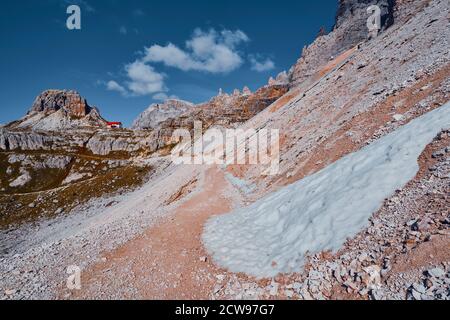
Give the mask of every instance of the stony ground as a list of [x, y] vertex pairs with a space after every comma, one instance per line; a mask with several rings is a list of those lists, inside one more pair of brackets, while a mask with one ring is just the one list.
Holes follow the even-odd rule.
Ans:
[[413, 299], [417, 300], [442, 299], [450, 299], [450, 207], [450, 133], [446, 131], [441, 133], [432, 144], [427, 147], [420, 159], [420, 171], [414, 180], [385, 202], [382, 208], [371, 218], [371, 226], [352, 239], [337, 253], [323, 253], [310, 257], [304, 272], [294, 275], [281, 276], [272, 280], [269, 285], [262, 287], [256, 283], [242, 283], [236, 276], [217, 293], [217, 297], [235, 297], [236, 292], [241, 296], [247, 297], [253, 295], [259, 298], [281, 297], [299, 299]]
[[[26, 223], [16, 228], [0, 232], [1, 244], [6, 250], [0, 258], [0, 299], [50, 299], [56, 297], [58, 288], [65, 282], [68, 276], [66, 272], [69, 266], [76, 265], [83, 269], [102, 259], [101, 252], [111, 250], [139, 235], [163, 216], [167, 216], [175, 207], [179, 205], [179, 201], [170, 202], [173, 194], [159, 187], [159, 183], [163, 183], [171, 190], [178, 190], [180, 186], [195, 180], [202, 181], [202, 175], [196, 170], [188, 170], [181, 168], [174, 170], [165, 159], [155, 159], [148, 164], [157, 168], [147, 183], [135, 191], [92, 200], [82, 204], [70, 212], [65, 214], [31, 223]], [[197, 183], [183, 197], [184, 202], [197, 192]]]
[[222, 214], [230, 211], [240, 198], [225, 179], [223, 172], [217, 168], [206, 169], [203, 188], [191, 198], [180, 205], [171, 216], [145, 231], [144, 234], [105, 254], [105, 260], [92, 266], [83, 273], [83, 289], [73, 297], [68, 289], [61, 292], [62, 297], [85, 298], [108, 298], [159, 299], [207, 299], [212, 291], [217, 275], [221, 271], [209, 259], [201, 242], [202, 227], [207, 218], [215, 214]]
[[[423, 153], [419, 160], [420, 170], [415, 179], [384, 202], [380, 210], [374, 214], [369, 227], [352, 239], [337, 253], [327, 252], [312, 255], [302, 270], [295, 274], [281, 275], [272, 279], [253, 279], [241, 274], [232, 274], [216, 266], [204, 250], [200, 240], [204, 223], [211, 215], [226, 213], [237, 205], [245, 205], [278, 188], [316, 172], [345, 155], [392, 131], [420, 115], [438, 107], [450, 99], [450, 53], [448, 49], [449, 9], [446, 1], [427, 1], [419, 14], [411, 11], [403, 22], [387, 30], [381, 37], [365, 43], [333, 59], [314, 76], [314, 81], [292, 90], [277, 102], [244, 125], [257, 128], [283, 128], [281, 139], [281, 175], [261, 178], [260, 168], [235, 166], [227, 168], [177, 167], [168, 164], [168, 159], [156, 159], [150, 164], [156, 169], [149, 182], [133, 192], [81, 204], [66, 215], [42, 219], [35, 223], [0, 232], [1, 245], [12, 249], [0, 255], [0, 299], [49, 299], [117, 298], [278, 299], [449, 299], [450, 270], [449, 204], [450, 190], [450, 137], [448, 131], [442, 133]], [[76, 265], [82, 268], [82, 291], [68, 291], [65, 287], [69, 265]], [[245, 194], [223, 177], [230, 173], [256, 186], [255, 193]]]
[[[78, 299], [82, 298], [213, 299], [448, 299], [449, 293], [450, 239], [449, 235], [450, 157], [450, 136], [448, 131], [441, 133], [419, 158], [420, 170], [415, 179], [385, 202], [371, 220], [371, 226], [352, 239], [337, 253], [322, 253], [309, 258], [309, 263], [297, 274], [279, 276], [272, 279], [253, 279], [241, 274], [233, 274], [219, 268], [210, 260], [200, 241], [203, 223], [212, 215], [228, 212], [233, 206], [245, 202], [245, 196], [226, 180], [221, 168], [200, 169], [197, 173], [174, 169], [167, 174], [179, 186], [174, 193], [153, 195], [164, 205], [168, 205], [171, 210], [148, 210], [148, 205], [156, 201], [149, 199], [137, 207], [144, 213], [142, 204], [146, 204], [145, 215], [126, 215], [98, 225], [100, 207], [94, 207], [94, 216], [83, 216], [73, 219], [78, 224], [88, 218], [83, 227], [73, 234], [60, 235], [61, 229], [70, 229], [70, 224], [54, 221], [55, 229], [40, 236], [21, 245], [23, 249], [0, 259], [2, 270], [0, 278], [2, 299], [41, 298], [61, 298]], [[67, 265], [81, 265], [83, 290], [72, 292], [65, 288]], [[114, 205], [111, 210], [105, 209], [105, 213], [114, 217], [117, 211], [124, 213], [123, 206], [114, 210]], [[119, 203], [133, 201], [129, 199], [116, 199]], [[153, 218], [148, 220], [148, 212], [153, 212]]]

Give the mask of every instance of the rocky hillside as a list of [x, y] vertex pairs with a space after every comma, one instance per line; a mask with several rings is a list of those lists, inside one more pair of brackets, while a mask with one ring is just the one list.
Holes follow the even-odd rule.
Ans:
[[115, 153], [121, 153], [130, 156], [136, 156], [140, 154], [150, 154], [166, 146], [164, 142], [158, 139], [158, 131], [136, 132], [129, 130], [114, 131], [103, 129], [91, 129], [59, 131], [57, 133], [50, 131], [26, 131], [14, 129], [8, 129], [0, 128], [0, 151], [18, 152], [21, 151], [48, 151], [57, 150], [67, 152], [86, 152], [95, 155], [109, 155]]
[[182, 114], [187, 112], [195, 106], [192, 103], [180, 100], [174, 99], [170, 99], [160, 104], [153, 104], [148, 107], [145, 111], [141, 113], [133, 123], [132, 128], [136, 130], [141, 130], [156, 129], [160, 123], [172, 118], [176, 118]]
[[207, 102], [195, 105], [183, 101], [175, 100], [169, 100], [162, 104], [156, 104], [151, 106], [138, 117], [134, 123], [133, 128], [138, 129], [144, 129], [152, 131], [158, 136], [158, 146], [170, 144], [172, 132], [177, 129], [181, 128], [192, 130], [195, 121], [202, 121], [204, 131], [213, 126], [221, 126], [226, 127], [235, 126], [245, 122], [266, 108], [282, 96], [288, 91], [289, 84], [287, 75], [284, 71], [275, 79], [271, 78], [268, 84], [252, 93], [247, 86], [241, 91], [237, 89], [231, 94], [224, 93], [220, 90], [219, 94]]
[[394, 0], [340, 0], [334, 28], [329, 34], [320, 35], [312, 44], [304, 48], [301, 57], [291, 70], [292, 86], [296, 86], [306, 81], [311, 80], [313, 76], [318, 76], [319, 68], [359, 43], [368, 39], [367, 20], [370, 16], [367, 12], [367, 8], [373, 4], [378, 5], [381, 10], [381, 31], [384, 31], [394, 23]]
[[[335, 27], [331, 33], [322, 35], [306, 49], [289, 74], [282, 74], [254, 93], [246, 89], [229, 94], [222, 93], [205, 103], [195, 106], [172, 101], [149, 109], [136, 122], [137, 130], [78, 129], [76, 138], [68, 131], [60, 134], [5, 128], [0, 135], [1, 190], [0, 195], [1, 229], [0, 286], [0, 298], [14, 299], [29, 298], [255, 299], [448, 299], [450, 272], [449, 238], [450, 134], [448, 129], [450, 101], [450, 10], [447, 0], [357, 1], [340, 1]], [[204, 121], [204, 129], [213, 126], [280, 130], [280, 170], [277, 175], [265, 176], [260, 165], [195, 166], [173, 165], [167, 156], [172, 130], [192, 127], [194, 120]], [[365, 7], [376, 2], [383, 10], [383, 29], [378, 37], [368, 38]], [[83, 268], [83, 289], [76, 292], [65, 289], [67, 275], [62, 267], [75, 262]], [[150, 180], [132, 193], [120, 187], [141, 185], [146, 172], [153, 174]], [[18, 223], [28, 219], [39, 222], [39, 226]], [[100, 198], [85, 208], [93, 193]], [[110, 189], [120, 194], [108, 199]]]
[[70, 129], [84, 127], [106, 127], [106, 121], [102, 118], [98, 109], [89, 105], [86, 100], [77, 91], [57, 90], [47, 90], [40, 94], [35, 100], [29, 111], [25, 117], [6, 126], [7, 129], [27, 129], [51, 131]]
[[[443, 1], [434, 1], [427, 5], [429, 1], [415, 1], [413, 6], [407, 5], [396, 7], [397, 22], [377, 38], [363, 42], [319, 66], [314, 74], [306, 73], [303, 81], [293, 88], [277, 102], [250, 120], [245, 126], [256, 128], [289, 128], [280, 131], [281, 136], [281, 174], [273, 179], [282, 184], [291, 183], [316, 171], [333, 162], [352, 150], [356, 150], [364, 145], [410, 120], [448, 101], [449, 97], [449, 33], [448, 8]], [[251, 171], [248, 178], [254, 177], [260, 181], [260, 171], [244, 168]], [[269, 181], [270, 187], [276, 181]]]
[[237, 125], [245, 122], [266, 108], [286, 93], [288, 89], [287, 84], [274, 84], [265, 86], [252, 93], [245, 89], [241, 92], [237, 89], [231, 94], [222, 93], [205, 103], [201, 104], [190, 112], [182, 115], [177, 119], [174, 120], [174, 123], [183, 127], [190, 126], [193, 121], [201, 120], [206, 128], [216, 125], [227, 127], [233, 125]]
[[[164, 147], [159, 145], [154, 132], [136, 132], [129, 130], [114, 130], [106, 129], [106, 122], [100, 115], [98, 109], [89, 105], [86, 100], [74, 91], [48, 90], [38, 96], [26, 116], [19, 120], [0, 128], [0, 206], [2, 214], [0, 216], [0, 229], [13, 223], [35, 220], [39, 215], [50, 216], [61, 214], [80, 204], [101, 196], [105, 197], [121, 190], [127, 190], [142, 183], [152, 168], [137, 159], [142, 155], [149, 155]], [[56, 199], [45, 200], [43, 194], [50, 195]]]
[[125, 157], [134, 156], [144, 153], [151, 153], [166, 145], [158, 143], [158, 132], [142, 132], [127, 130], [110, 130], [106, 128], [106, 121], [101, 117], [98, 109], [89, 105], [85, 98], [75, 91], [59, 90], [47, 90], [40, 94], [35, 100], [26, 116], [5, 126], [0, 127], [0, 151], [11, 152], [33, 151], [48, 152], [55, 151], [67, 153], [84, 153], [104, 156], [114, 154], [120, 154]]
[[[309, 228], [318, 218], [312, 219], [304, 214], [311, 208], [328, 209], [327, 202], [336, 195], [332, 192], [324, 192], [323, 188], [334, 184], [343, 174], [339, 173], [318, 183], [309, 195], [319, 202], [315, 207], [312, 200], [307, 206], [299, 206], [289, 209], [289, 205], [309, 192], [305, 190], [287, 201], [281, 201], [271, 192], [290, 189], [296, 182], [305, 183], [312, 181], [315, 176], [334, 168], [360, 150], [367, 149], [389, 134], [397, 132], [416, 119], [448, 103], [450, 99], [450, 57], [449, 53], [450, 9], [447, 1], [398, 1], [394, 11], [395, 23], [375, 38], [366, 40], [330, 60], [325, 59], [310, 70], [305, 65], [305, 73], [297, 73], [302, 79], [283, 97], [245, 124], [243, 128], [280, 128], [281, 157], [280, 174], [272, 177], [261, 177], [261, 168], [248, 166], [230, 166], [227, 170], [253, 188], [252, 199], [263, 199], [244, 209], [252, 212], [244, 217], [251, 222], [244, 224], [239, 209], [220, 219], [237, 219], [240, 225], [233, 230], [243, 237], [238, 239], [240, 252], [246, 256], [245, 265], [255, 250], [266, 250], [258, 257], [279, 256], [290, 251], [298, 255], [299, 250], [293, 246], [294, 239], [311, 230], [300, 231], [282, 251], [277, 249], [281, 236], [268, 245], [256, 245], [254, 238], [245, 245], [249, 233], [240, 231], [253, 225], [268, 226], [259, 234], [268, 236], [270, 228], [285, 224], [284, 234], [292, 225], [301, 226], [301, 219], [305, 218]], [[303, 299], [353, 298], [358, 299], [446, 299], [448, 292], [449, 241], [448, 220], [449, 171], [448, 166], [448, 129], [442, 130], [416, 162], [420, 164], [420, 170], [412, 181], [378, 203], [379, 210], [372, 211], [373, 218], [364, 220], [365, 225], [355, 239], [350, 240], [338, 251], [321, 250], [307, 257], [309, 265], [303, 269], [296, 261], [300, 274], [291, 274], [286, 286], [286, 277], [251, 286], [251, 291], [267, 298], [280, 295]], [[233, 246], [225, 247], [221, 233], [223, 226], [214, 228], [214, 218], [207, 227], [206, 236], [211, 230], [221, 241], [220, 250], [209, 250], [212, 254], [227, 253], [227, 265], [232, 262]], [[237, 290], [245, 296], [250, 290], [239, 289], [237, 282], [242, 283], [245, 279], [229, 281], [217, 298], [233, 297], [228, 293]], [[380, 270], [382, 276], [376, 288], [367, 283], [368, 267]], [[281, 216], [298, 209], [300, 214], [283, 224]], [[322, 39], [315, 42], [306, 58], [321, 51], [318, 44]], [[264, 212], [280, 216], [264, 225]], [[360, 178], [353, 180], [364, 187], [381, 176], [363, 182]], [[432, 269], [437, 266], [443, 273], [433, 279]], [[443, 129], [449, 124], [448, 111], [443, 116]], [[350, 169], [356, 171], [368, 161], [367, 158]], [[268, 201], [276, 197], [277, 207], [270, 207]], [[333, 233], [318, 233], [311, 238], [311, 243], [319, 234], [328, 236]], [[340, 221], [340, 217], [329, 222], [332, 226]], [[345, 201], [345, 207], [350, 208], [353, 202]], [[413, 226], [415, 222], [424, 223], [422, 227]], [[342, 197], [333, 204], [351, 197]], [[276, 262], [269, 261], [269, 265], [278, 266]], [[335, 39], [335, 35], [330, 34], [328, 40]], [[408, 142], [417, 140], [409, 136]], [[348, 230], [349, 225], [339, 230]], [[261, 204], [261, 211], [256, 207]]]

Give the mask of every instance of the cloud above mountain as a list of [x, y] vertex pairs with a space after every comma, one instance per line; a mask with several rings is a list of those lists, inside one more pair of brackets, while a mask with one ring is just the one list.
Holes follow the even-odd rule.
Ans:
[[185, 49], [181, 49], [175, 45], [171, 43], [165, 46], [156, 45], [146, 48], [146, 53], [144, 59], [145, 62], [158, 63], [163, 63], [165, 66], [177, 68], [184, 71], [202, 71], [212, 73], [228, 73], [240, 67], [243, 63], [244, 59], [239, 52], [237, 47], [242, 44], [250, 40], [246, 34], [239, 30], [235, 31], [225, 30], [218, 32], [212, 29], [205, 32], [200, 29], [196, 29], [193, 34], [192, 38], [186, 41]]
[[111, 80], [105, 83], [106, 90], [118, 92], [124, 96], [141, 96], [158, 94], [163, 94], [168, 91], [164, 82], [166, 75], [155, 71], [153, 67], [137, 59], [136, 61], [125, 66], [125, 71], [127, 79], [124, 81], [124, 85], [119, 84], [117, 81]]
[[259, 60], [260, 54], [245, 55], [243, 46], [251, 40], [242, 30], [226, 30], [218, 31], [214, 29], [204, 30], [197, 28], [189, 39], [185, 42], [183, 47], [170, 43], [163, 45], [155, 44], [145, 48], [140, 57], [132, 63], [126, 65], [123, 71], [126, 77], [121, 84], [115, 81], [110, 81], [106, 83], [107, 90], [118, 92], [124, 96], [138, 96], [151, 95], [159, 100], [167, 95], [168, 89], [165, 83], [167, 75], [154, 69], [157, 64], [161, 64], [167, 68], [174, 68], [186, 72], [193, 71], [214, 74], [227, 74], [238, 69], [246, 62], [247, 58], [251, 65], [251, 69], [258, 72], [264, 72], [274, 69], [275, 65], [271, 59]]
[[126, 95], [127, 94], [127, 90], [122, 86], [115, 81], [111, 80], [106, 83], [106, 86], [107, 90], [111, 91], [115, 91], [121, 93], [122, 95]]
[[125, 68], [129, 80], [127, 83], [128, 88], [133, 94], [138, 95], [145, 95], [168, 91], [164, 83], [165, 74], [156, 72], [153, 67], [138, 60], [128, 65]]

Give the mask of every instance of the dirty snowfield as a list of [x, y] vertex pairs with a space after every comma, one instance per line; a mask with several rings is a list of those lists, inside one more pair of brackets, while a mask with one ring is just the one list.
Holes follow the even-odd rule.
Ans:
[[343, 158], [319, 172], [282, 189], [256, 202], [248, 207], [237, 210], [229, 214], [212, 218], [206, 224], [203, 236], [204, 244], [217, 263], [233, 272], [243, 272], [256, 277], [271, 277], [281, 273], [287, 273], [299, 270], [304, 263], [306, 254], [339, 249], [349, 237], [353, 237], [367, 225], [372, 214], [380, 208], [384, 200], [402, 187], [415, 176], [419, 168], [417, 161], [422, 151], [442, 129], [450, 127], [450, 101], [447, 104], [412, 121], [403, 127], [354, 153]]

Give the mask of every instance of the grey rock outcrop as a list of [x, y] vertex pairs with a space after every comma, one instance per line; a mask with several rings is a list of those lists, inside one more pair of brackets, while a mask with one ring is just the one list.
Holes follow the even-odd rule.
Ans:
[[161, 104], [152, 104], [149, 108], [142, 112], [134, 122], [132, 126], [133, 129], [141, 130], [144, 129], [153, 129], [157, 128], [159, 124], [171, 118], [175, 118], [193, 108], [194, 106], [192, 103], [180, 100], [174, 99], [170, 99]]
[[99, 155], [108, 155], [113, 152], [124, 152], [132, 154], [140, 151], [153, 152], [157, 150], [159, 145], [157, 140], [152, 131], [146, 134], [147, 133], [123, 134], [114, 136], [107, 132], [99, 132], [90, 139], [86, 145], [86, 148], [94, 154]]
[[4, 129], [0, 129], [0, 150], [7, 151], [21, 150], [25, 151], [46, 150], [51, 150], [62, 149], [68, 151], [73, 150], [76, 148], [82, 147], [85, 142], [88, 139], [89, 135], [81, 131], [78, 135], [65, 134], [55, 135], [43, 132], [27, 131], [17, 131]]
[[355, 46], [359, 43], [368, 39], [369, 35], [367, 25], [367, 21], [370, 15], [367, 12], [367, 8], [372, 5], [377, 5], [381, 10], [381, 31], [383, 31], [393, 24], [394, 20], [394, 0], [340, 0], [334, 29], [328, 34], [322, 34], [310, 45], [304, 48], [301, 57], [294, 66], [291, 71], [291, 86], [295, 87], [303, 82], [308, 80], [313, 76], [318, 73], [319, 69], [339, 55]]
[[94, 131], [84, 130], [68, 130], [64, 132], [44, 132], [29, 130], [19, 131], [0, 129], [0, 151], [55, 151], [73, 153], [77, 153], [84, 150], [95, 155], [108, 155], [113, 152], [123, 152], [131, 155], [141, 151], [146, 152], [153, 152], [166, 145], [167, 140], [159, 138], [160, 134], [158, 131], [120, 131], [98, 130]]
[[348, 40], [349, 44], [348, 45], [352, 45], [360, 41], [367, 39], [367, 20], [369, 16], [367, 12], [367, 8], [372, 5], [377, 5], [381, 11], [381, 29], [385, 30], [394, 23], [394, 10], [395, 0], [340, 0], [336, 18], [336, 24], [333, 30], [344, 29], [347, 36], [341, 40], [343, 45], [347, 44], [343, 41]]
[[31, 134], [24, 132], [10, 132], [6, 130], [0, 130], [0, 149], [5, 151], [18, 149], [25, 150], [32, 150], [47, 149], [53, 140], [52, 138], [39, 134]]
[[168, 100], [164, 103], [152, 105], [137, 118], [133, 124], [134, 136], [125, 140], [121, 139], [117, 140], [106, 136], [101, 138], [96, 136], [91, 139], [87, 145], [90, 150], [97, 154], [105, 154], [122, 149], [132, 152], [140, 150], [146, 150], [152, 152], [171, 145], [175, 143], [172, 138], [173, 132], [178, 129], [186, 129], [192, 132], [194, 127], [194, 122], [199, 120], [202, 124], [202, 129], [205, 130], [213, 126], [219, 126], [228, 127], [245, 122], [269, 106], [288, 91], [288, 76], [284, 71], [265, 86], [252, 93], [247, 86], [242, 91], [235, 89], [232, 94], [225, 93], [221, 90], [217, 96], [213, 97], [210, 101], [196, 105], [181, 100]]
[[60, 90], [46, 90], [37, 97], [26, 116], [19, 120], [9, 124], [5, 127], [11, 129], [30, 129], [50, 131], [63, 130], [70, 128], [89, 127], [106, 127], [106, 121], [102, 118], [98, 109], [89, 105], [86, 100], [76, 91]]
[[8, 155], [8, 163], [12, 164], [19, 163], [23, 166], [27, 166], [36, 169], [42, 169], [46, 168], [53, 169], [64, 169], [70, 162], [74, 158], [70, 156], [54, 155], [37, 156], [22, 154], [14, 154], [16, 153]]
[[83, 117], [90, 113], [94, 109], [88, 105], [86, 100], [81, 97], [79, 93], [75, 91], [57, 90], [46, 90], [37, 97], [34, 102], [29, 112], [30, 113], [41, 112], [48, 113], [52, 113], [57, 111], [61, 109], [66, 109], [71, 115], [79, 117]]

